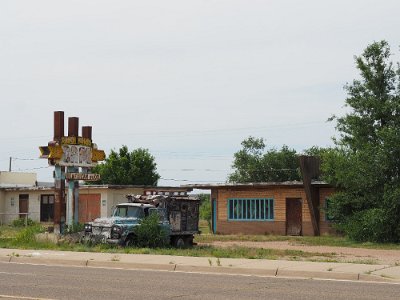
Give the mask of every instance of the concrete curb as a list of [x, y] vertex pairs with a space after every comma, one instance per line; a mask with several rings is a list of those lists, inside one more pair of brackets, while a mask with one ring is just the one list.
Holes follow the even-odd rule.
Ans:
[[362, 274], [341, 272], [329, 271], [324, 272], [318, 271], [295, 270], [274, 268], [269, 269], [214, 266], [197, 266], [177, 264], [163, 264], [143, 263], [127, 262], [116, 260], [105, 261], [93, 260], [89, 260], [50, 258], [22, 256], [14, 256], [4, 257], [0, 257], [0, 262], [5, 263], [22, 263], [31, 264], [72, 266], [76, 267], [109, 268], [132, 270], [159, 270], [173, 272], [182, 272], [205, 273], [256, 276], [262, 276], [282, 278], [298, 278], [344, 280], [375, 282], [389, 282], [394, 283], [399, 281], [371, 274]]
[[10, 262], [10, 261], [12, 257], [10, 256], [8, 257], [0, 257], [0, 262]]
[[155, 264], [147, 263], [149, 264], [143, 263], [131, 263], [116, 261], [102, 261], [88, 260], [85, 265], [88, 267], [102, 267], [109, 268], [130, 269], [144, 269], [157, 270], [174, 271], [175, 269], [175, 264]]
[[51, 259], [35, 257], [19, 256], [11, 256], [9, 262], [16, 263], [23, 263], [36, 264], [53, 265], [74, 266], [85, 266], [86, 262], [85, 261], [75, 260]]

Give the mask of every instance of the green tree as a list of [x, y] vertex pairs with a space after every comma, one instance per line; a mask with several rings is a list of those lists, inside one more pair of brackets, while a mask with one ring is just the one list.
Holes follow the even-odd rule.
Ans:
[[156, 185], [160, 177], [156, 170], [155, 158], [150, 153], [147, 149], [139, 148], [129, 152], [128, 147], [123, 145], [118, 152], [111, 150], [110, 155], [106, 158], [105, 162], [96, 166], [93, 170], [94, 173], [98, 173], [101, 175], [101, 179], [98, 183], [106, 184], [129, 185]]
[[285, 144], [280, 150], [270, 149], [264, 152], [266, 146], [262, 138], [255, 138], [250, 136], [241, 143], [243, 148], [234, 154], [234, 161], [232, 167], [234, 171], [228, 178], [228, 182], [280, 182], [285, 181], [300, 180], [299, 166], [297, 154], [295, 150], [288, 148]]
[[350, 112], [341, 117], [331, 117], [338, 122], [336, 127], [340, 134], [336, 141], [336, 148], [325, 153], [322, 166], [325, 179], [336, 186], [339, 192], [332, 197], [332, 205], [329, 213], [337, 219], [338, 228], [342, 230], [353, 239], [364, 241], [371, 241], [396, 242], [400, 241], [400, 91], [400, 69], [390, 61], [391, 51], [386, 40], [369, 45], [360, 56], [355, 57], [357, 68], [360, 72], [360, 78], [345, 86], [347, 93], [346, 106], [350, 108]]

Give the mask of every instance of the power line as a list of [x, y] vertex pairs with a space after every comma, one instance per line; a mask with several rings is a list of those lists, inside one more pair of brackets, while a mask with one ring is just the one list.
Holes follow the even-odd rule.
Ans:
[[228, 170], [216, 169], [186, 169], [188, 168], [180, 169], [168, 169], [162, 168], [164, 169], [160, 169], [160, 171], [173, 171], [190, 172], [221, 172], [225, 172]]
[[194, 183], [198, 182], [211, 183], [221, 183], [221, 181], [213, 181], [209, 180], [211, 181], [194, 180], [180, 179], [166, 178], [160, 177], [160, 179], [168, 181], [185, 182], [189, 182]]
[[[215, 134], [241, 131], [246, 130], [253, 130], [276, 129], [282, 128], [281, 129], [297, 127], [305, 127], [317, 125], [328, 122], [322, 121], [315, 121], [311, 122], [303, 122], [288, 124], [274, 125], [262, 126], [246, 127], [230, 128], [214, 129], [202, 130], [180, 131], [158, 132], [151, 132], [129, 133], [117, 134], [113, 133], [107, 134], [101, 133], [96, 135], [97, 137], [118, 136], [153, 136], [164, 137], [201, 135], [204, 134]], [[0, 140], [25, 139], [34, 139], [45, 138], [49, 136], [31, 136], [29, 137], [4, 137], [0, 138]]]
[[52, 166], [47, 166], [45, 167], [38, 167], [34, 168], [22, 169], [18, 169], [15, 171], [26, 171], [33, 170], [44, 169], [49, 168]]
[[12, 160], [28, 161], [32, 161], [41, 160], [40, 158], [24, 158], [12, 157]]

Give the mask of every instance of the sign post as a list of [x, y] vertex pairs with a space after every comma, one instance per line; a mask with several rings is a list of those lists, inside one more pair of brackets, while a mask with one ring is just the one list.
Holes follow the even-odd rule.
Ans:
[[[79, 119], [75, 117], [68, 118], [68, 136], [64, 136], [64, 112], [58, 111], [54, 113], [54, 135], [53, 140], [48, 143], [48, 146], [43, 146], [39, 147], [41, 154], [40, 158], [47, 158], [50, 166], [55, 166], [54, 178], [55, 182], [54, 228], [56, 233], [63, 233], [63, 229], [65, 222], [69, 226], [79, 223], [79, 180], [91, 181], [96, 181], [100, 179], [100, 174], [90, 174], [91, 168], [97, 165], [98, 162], [105, 159], [105, 154], [103, 150], [98, 150], [96, 145], [92, 143], [92, 126], [86, 126], [82, 127], [82, 136], [79, 136]], [[65, 178], [68, 182], [68, 194], [67, 201], [65, 201]], [[64, 172], [67, 167], [67, 173]]]

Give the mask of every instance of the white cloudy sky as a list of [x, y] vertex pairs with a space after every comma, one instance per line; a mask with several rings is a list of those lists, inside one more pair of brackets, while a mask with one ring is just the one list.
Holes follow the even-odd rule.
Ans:
[[37, 146], [47, 144], [53, 133], [53, 111], [64, 110], [66, 117], [79, 116], [81, 125], [93, 125], [93, 140], [107, 152], [124, 144], [130, 148], [145, 147], [155, 156], [161, 177], [159, 185], [178, 185], [183, 183], [225, 181], [232, 162], [233, 153], [240, 148], [240, 142], [250, 135], [266, 138], [268, 146], [280, 148], [284, 144], [300, 151], [313, 145], [326, 146], [332, 144], [331, 137], [335, 134], [334, 125], [325, 121], [333, 114], [343, 114], [345, 110], [343, 85], [357, 76], [353, 56], [360, 54], [367, 45], [376, 40], [386, 39], [391, 45], [393, 52], [398, 52], [400, 41], [400, 1], [355, 1], [222, 0], [70, 1], [35, 1], [1, 0], [0, 6], [0, 170], [8, 170], [9, 156], [13, 157], [12, 170], [37, 171], [39, 180], [52, 181], [52, 168], [46, 168], [48, 161], [37, 159], [39, 152]]

